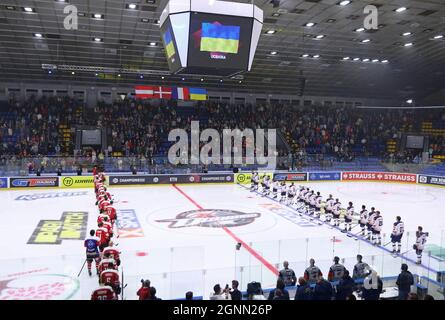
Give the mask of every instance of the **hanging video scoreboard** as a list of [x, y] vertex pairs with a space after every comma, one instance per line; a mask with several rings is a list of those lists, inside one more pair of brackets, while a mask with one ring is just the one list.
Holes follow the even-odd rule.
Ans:
[[184, 74], [202, 74], [228, 76], [249, 71], [252, 65], [262, 28], [263, 18], [263, 11], [252, 4], [236, 3], [221, 1], [195, 0], [188, 1], [180, 0], [170, 0], [161, 16], [161, 35], [171, 73]]

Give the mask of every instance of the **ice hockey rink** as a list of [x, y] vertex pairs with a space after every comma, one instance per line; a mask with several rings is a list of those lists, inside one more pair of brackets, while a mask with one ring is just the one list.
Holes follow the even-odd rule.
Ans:
[[[115, 239], [121, 252], [122, 265], [119, 271], [123, 277], [125, 300], [137, 299], [136, 292], [142, 279], [149, 279], [162, 299], [181, 299], [187, 291], [193, 291], [195, 295], [208, 298], [214, 285], [218, 283], [224, 286], [234, 279], [239, 280], [241, 289], [245, 290], [250, 281], [261, 281], [263, 288], [273, 287], [283, 261], [287, 260], [298, 276], [302, 275], [309, 259], [314, 258], [318, 267], [326, 274], [334, 256], [339, 256], [351, 272], [358, 253], [382, 276], [398, 275], [401, 262], [407, 262], [414, 273], [435, 278], [435, 273], [445, 269], [442, 257], [445, 218], [442, 210], [445, 188], [390, 183], [352, 182], [309, 182], [304, 183], [321, 192], [324, 200], [329, 193], [339, 198], [344, 208], [352, 200], [357, 212], [363, 204], [381, 211], [384, 218], [383, 244], [387, 244], [396, 215], [401, 215], [406, 231], [403, 239], [402, 256], [393, 257], [388, 250], [392, 246], [376, 247], [365, 240], [349, 236], [325, 224], [320, 225], [305, 215], [300, 216], [296, 210], [250, 191], [243, 186], [231, 184], [215, 185], [171, 185], [151, 187], [114, 187], [109, 189], [114, 196], [118, 217], [119, 238]], [[89, 299], [91, 293], [98, 285], [96, 276], [89, 277], [85, 268], [78, 278], [79, 272], [85, 259], [83, 241], [77, 238], [85, 235], [68, 230], [62, 235], [51, 237], [51, 227], [63, 221], [68, 225], [83, 222], [83, 233], [96, 227], [97, 212], [94, 193], [92, 189], [80, 189], [63, 192], [48, 189], [36, 191], [25, 190], [0, 192], [0, 240], [2, 253], [0, 267], [0, 299]], [[433, 254], [424, 256], [422, 265], [418, 266], [413, 263], [416, 257], [412, 246], [415, 241], [415, 231], [420, 224], [430, 234], [426, 247]], [[350, 233], [357, 234], [360, 228], [356, 227]], [[240, 250], [235, 249], [238, 242], [242, 244]]]

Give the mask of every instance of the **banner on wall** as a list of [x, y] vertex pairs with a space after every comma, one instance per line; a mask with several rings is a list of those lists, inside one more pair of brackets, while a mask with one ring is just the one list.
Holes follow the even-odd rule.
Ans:
[[[252, 173], [238, 173], [236, 174], [235, 175], [235, 183], [240, 184], [249, 184], [251, 183]], [[272, 179], [273, 177], [273, 173], [267, 173], [259, 172], [259, 177], [268, 176]]]
[[60, 187], [65, 188], [82, 188], [86, 187], [93, 188], [94, 186], [93, 176], [68, 176], [64, 177], [60, 177]]
[[273, 179], [279, 181], [307, 181], [307, 173], [286, 173], [280, 174], [282, 173], [276, 173], [275, 175], [274, 173]]
[[34, 177], [32, 178], [10, 178], [10, 188], [32, 188], [53, 187], [58, 187], [59, 185], [59, 181], [58, 177]]
[[8, 178], [2, 177], [0, 177], [0, 189], [5, 188], [9, 187], [8, 186]]
[[340, 180], [341, 178], [341, 173], [339, 172], [316, 172], [312, 173], [309, 173], [308, 177], [309, 179], [309, 181], [333, 181]]
[[130, 176], [115, 176], [111, 175], [109, 178], [110, 185], [144, 185], [167, 184], [178, 184], [201, 183], [230, 183], [234, 181], [234, 174], [203, 174], [169, 175], [156, 175], [138, 176], [134, 175]]
[[415, 174], [396, 173], [390, 172], [342, 172], [342, 180], [347, 181], [373, 181], [394, 182], [413, 183], [414, 185], [417, 181], [417, 175]]
[[419, 175], [418, 183], [421, 184], [427, 184], [434, 185], [445, 186], [445, 177], [433, 176]]

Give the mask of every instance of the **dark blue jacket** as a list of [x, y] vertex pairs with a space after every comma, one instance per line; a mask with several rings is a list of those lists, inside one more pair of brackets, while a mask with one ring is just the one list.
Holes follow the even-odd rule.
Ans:
[[353, 293], [353, 291], [355, 284], [354, 280], [349, 276], [347, 277], [345, 276], [340, 280], [338, 285], [337, 286], [336, 300], [346, 300], [347, 297]]
[[[282, 289], [283, 295], [281, 299], [278, 300], [290, 300], [289, 293], [286, 289]], [[268, 298], [268, 300], [274, 300], [275, 294], [275, 290], [277, 289], [274, 289], [270, 291]]]
[[325, 280], [320, 281], [322, 282], [316, 284], [314, 290], [313, 296], [313, 300], [332, 300], [333, 290], [331, 283]]
[[305, 284], [307, 285], [297, 285], [297, 288], [295, 296], [295, 300], [305, 301], [312, 300], [312, 289], [309, 284]]

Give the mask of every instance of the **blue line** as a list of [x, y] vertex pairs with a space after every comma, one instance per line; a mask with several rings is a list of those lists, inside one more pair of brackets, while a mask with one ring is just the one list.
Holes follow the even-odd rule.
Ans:
[[[374, 247], [379, 248], [389, 253], [393, 252], [384, 247], [380, 246], [376, 246], [371, 242], [368, 240], [361, 237], [359, 237], [349, 232], [346, 233], [357, 237], [357, 239], [365, 242], [373, 246]], [[266, 196], [263, 196], [266, 198], [290, 209], [298, 213], [300, 213], [292, 207], [288, 205], [282, 203], [277, 200], [271, 198]], [[341, 228], [332, 225], [320, 219], [317, 220], [319, 220], [324, 224], [328, 225], [333, 228], [334, 228], [343, 233]], [[428, 267], [422, 264], [418, 265], [424, 268], [429, 271], [437, 273], [438, 271]], [[399, 255], [405, 259], [406, 260], [412, 263], [417, 265], [416, 261], [413, 260], [403, 255]], [[238, 187], [239, 186], [247, 190], [249, 190], [249, 188], [242, 185], [238, 183]], [[306, 213], [301, 213], [309, 217], [312, 217]], [[257, 191], [252, 191], [260, 195], [262, 195]]]

